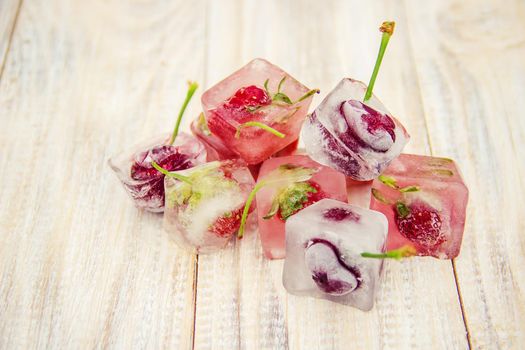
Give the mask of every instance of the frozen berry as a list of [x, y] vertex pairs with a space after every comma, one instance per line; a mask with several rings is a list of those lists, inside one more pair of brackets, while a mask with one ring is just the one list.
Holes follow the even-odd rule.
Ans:
[[412, 241], [426, 248], [433, 248], [443, 243], [445, 239], [441, 231], [442, 221], [438, 211], [422, 201], [416, 201], [407, 206], [401, 202], [396, 203], [396, 223], [399, 229], [400, 233]]
[[339, 208], [335, 207], [337, 208], [331, 208], [327, 210], [323, 213], [324, 218], [335, 221], [341, 221], [347, 219], [358, 222], [360, 219], [360, 215], [348, 209], [344, 208]]
[[250, 86], [241, 88], [231, 97], [226, 101], [225, 105], [229, 107], [251, 107], [269, 105], [271, 102], [271, 98], [266, 91], [256, 86], [252, 85]]
[[312, 279], [323, 292], [333, 295], [344, 295], [351, 292], [359, 286], [360, 274], [356, 269], [347, 265], [342, 259], [339, 250], [330, 242], [324, 239], [314, 239], [309, 242], [305, 252], [305, 262], [312, 275]]

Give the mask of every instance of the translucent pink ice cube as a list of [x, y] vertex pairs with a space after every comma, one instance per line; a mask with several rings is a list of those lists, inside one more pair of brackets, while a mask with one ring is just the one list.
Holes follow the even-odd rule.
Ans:
[[173, 145], [167, 145], [171, 135], [165, 134], [139, 144], [109, 159], [109, 164], [138, 208], [153, 212], [162, 212], [164, 208], [164, 175], [153, 168], [151, 161], [155, 161], [168, 170], [183, 170], [205, 162], [207, 157], [205, 148], [196, 138], [181, 132], [177, 137]]
[[204, 115], [200, 115], [197, 119], [193, 120], [190, 126], [191, 131], [194, 136], [202, 142], [206, 149], [207, 153], [207, 160], [210, 161], [219, 160], [234, 159], [239, 158], [239, 155], [234, 152], [229, 148], [217, 137], [211, 133], [207, 125]]
[[[266, 175], [284, 164], [288, 164], [310, 168], [319, 169], [308, 182], [308, 189], [316, 192], [307, 192], [307, 198], [302, 207], [303, 208], [314, 203], [319, 200], [325, 198], [331, 198], [346, 202], [347, 198], [345, 176], [330, 168], [321, 165], [311, 160], [308, 156], [302, 155], [296, 155], [284, 157], [272, 158], [264, 162], [259, 173], [259, 179], [263, 180]], [[260, 236], [263, 249], [265, 256], [270, 259], [277, 259], [284, 258], [285, 254], [285, 220], [280, 209], [275, 215], [268, 219], [264, 218], [271, 208], [274, 201], [279, 194], [291, 193], [292, 187], [298, 188], [297, 184], [291, 184], [284, 188], [278, 187], [267, 187], [262, 189], [258, 192], [256, 197], [258, 210], [258, 223]], [[298, 197], [296, 193], [294, 200]]]
[[[249, 164], [257, 164], [267, 159], [272, 155], [297, 140], [300, 129], [312, 99], [311, 96], [300, 102], [294, 103], [310, 90], [280, 68], [262, 59], [255, 59], [205, 92], [202, 97], [202, 103], [209, 129], [227, 148], [236, 153]], [[267, 125], [284, 134], [285, 138], [280, 138], [257, 127], [252, 126], [241, 129], [239, 137], [235, 137], [239, 125], [249, 121], [256, 121]], [[284, 78], [286, 78], [281, 87], [281, 92], [287, 95], [293, 104], [288, 104], [281, 101], [272, 101], [272, 96], [277, 92], [279, 83]], [[264, 83], [267, 79], [269, 95], [265, 90]]]
[[387, 249], [395, 249], [407, 244], [415, 247], [419, 255], [435, 257], [445, 259], [455, 258], [459, 254], [463, 235], [468, 197], [468, 190], [463, 181], [459, 170], [453, 161], [449, 159], [417, 155], [403, 154], [394, 160], [379, 179], [373, 180], [373, 196], [371, 202], [371, 208], [385, 214], [389, 222], [389, 231]]
[[172, 239], [183, 248], [195, 253], [207, 253], [215, 251], [224, 247], [239, 228], [243, 209], [247, 198], [253, 187], [254, 181], [245, 163], [240, 160], [227, 160], [206, 163], [187, 170], [179, 171], [174, 173], [187, 177], [188, 183], [169, 176], [165, 177], [166, 204], [164, 212], [164, 226]]
[[379, 281], [383, 260], [363, 258], [361, 252], [383, 252], [386, 239], [388, 223], [384, 215], [378, 212], [362, 208], [331, 199], [324, 199], [292, 215], [286, 222], [286, 257], [283, 273], [283, 285], [290, 294], [320, 298], [355, 307], [366, 311], [372, 308]]
[[409, 139], [409, 135], [399, 121], [392, 116], [381, 102], [374, 95], [365, 103], [361, 103], [367, 87], [363, 82], [345, 78], [330, 92], [322, 102], [306, 120], [302, 127], [301, 136], [310, 157], [320, 163], [331, 167], [356, 180], [371, 180], [379, 175], [388, 165], [395, 158], [399, 155]]

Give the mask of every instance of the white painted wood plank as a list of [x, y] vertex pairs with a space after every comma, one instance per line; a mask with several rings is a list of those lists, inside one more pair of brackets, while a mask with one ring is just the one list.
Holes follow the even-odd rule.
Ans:
[[[281, 284], [282, 261], [264, 261], [257, 235], [253, 232], [240, 242], [219, 254], [199, 257], [195, 348], [292, 348], [296, 349], [321, 348], [464, 348], [468, 347], [451, 262], [429, 259], [413, 259], [402, 263], [388, 262], [381, 291], [375, 309], [368, 313], [318, 300], [288, 296]], [[310, 1], [298, 3], [243, 1], [236, 6], [229, 1], [226, 7], [211, 5], [208, 9], [208, 41], [219, 49], [211, 50], [208, 57], [207, 86], [211, 85], [254, 57], [264, 57], [277, 64], [311, 87], [320, 87], [324, 95], [345, 75], [367, 80], [372, 69], [380, 38], [377, 28], [383, 19], [393, 18], [398, 21], [398, 30], [391, 42], [376, 89], [379, 96], [406, 125], [414, 137], [407, 151], [428, 154], [429, 149], [417, 79], [413, 64], [403, 8], [396, 4], [345, 2], [322, 2]], [[319, 103], [323, 96], [317, 96], [313, 104]]]
[[[160, 216], [140, 212], [135, 209], [106, 163], [108, 157], [140, 140], [172, 128], [175, 116], [185, 94], [187, 79], [202, 80], [204, 63], [204, 21], [199, 20], [204, 10], [204, 2], [126, 1], [58, 1], [27, 1], [23, 5], [0, 87], [0, 145], [2, 149], [0, 156], [0, 238], [0, 348], [88, 348], [103, 347], [132, 348], [190, 348], [192, 339], [194, 258], [177, 248], [163, 231]], [[192, 103], [189, 113], [196, 115], [200, 104]]]
[[525, 89], [525, 3], [518, 1], [507, 1], [503, 3], [495, 1], [427, 1], [423, 7], [416, 1], [406, 0], [412, 42], [433, 152], [437, 154], [451, 156], [458, 161], [470, 190], [467, 224], [462, 251], [455, 263], [472, 346], [477, 349], [525, 349], [525, 243], [523, 213], [525, 183], [523, 179], [525, 160], [521, 152], [524, 145], [525, 125], [523, 116]]

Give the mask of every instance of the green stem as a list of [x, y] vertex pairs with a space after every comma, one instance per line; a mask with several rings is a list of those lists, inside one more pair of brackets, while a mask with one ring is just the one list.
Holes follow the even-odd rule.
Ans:
[[292, 104], [294, 104], [298, 103], [308, 98], [316, 93], [320, 93], [320, 90], [318, 89], [315, 89], [308, 91], [306, 94], [301, 97], [296, 101]]
[[159, 165], [154, 161], [152, 161], [151, 164], [155, 169], [166, 176], [175, 178], [183, 182], [185, 182], [191, 185], [193, 183], [192, 182], [189, 177], [178, 174], [171, 172], [170, 172]]
[[373, 72], [364, 97], [363, 102], [367, 101], [371, 98], [374, 85], [384, 54], [390, 38], [393, 34], [394, 29], [395, 25], [395, 22], [383, 22], [380, 28], [380, 31], [383, 32], [380, 48], [378, 54]]
[[241, 221], [238, 233], [238, 238], [242, 238], [244, 234], [244, 231], [246, 222], [251, 204], [253, 201], [258, 191], [264, 187], [268, 183], [265, 181], [259, 181], [254, 187], [248, 197], [242, 214]]
[[174, 130], [169, 142], [169, 145], [173, 145], [174, 142], [178, 134], [179, 129], [182, 118], [182, 117], [187, 106], [199, 85], [195, 82], [188, 82], [189, 85], [186, 97], [182, 106], [179, 112], [179, 113]]
[[251, 126], [260, 128], [280, 138], [284, 138], [286, 135], [271, 127], [263, 123], [255, 121], [249, 121], [238, 126], [235, 136], [235, 138], [239, 138], [240, 137], [241, 129], [245, 127], [249, 127]]
[[389, 258], [398, 260], [407, 257], [414, 256], [417, 252], [414, 247], [409, 245], [406, 245], [402, 247], [382, 253], [375, 253], [365, 252], [361, 253], [361, 257], [370, 258], [382, 259]]

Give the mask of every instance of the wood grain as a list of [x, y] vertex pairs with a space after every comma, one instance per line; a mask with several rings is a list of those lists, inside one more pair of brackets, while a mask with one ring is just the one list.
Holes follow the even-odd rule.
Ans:
[[[204, 21], [197, 21], [204, 9], [204, 3], [173, 2], [27, 1], [22, 8], [0, 86], [1, 158], [0, 225], [1, 229], [0, 262], [0, 348], [190, 348], [192, 339], [194, 258], [176, 247], [162, 230], [161, 217], [137, 211], [106, 164], [108, 157], [143, 139], [171, 129], [178, 108], [185, 94], [187, 78], [201, 80], [204, 63]], [[196, 114], [198, 105], [193, 104], [189, 113]]]
[[4, 0], [0, 2], [0, 79], [1, 79], [5, 61], [6, 55], [8, 51], [13, 32], [15, 27], [16, 19], [18, 15], [21, 3], [21, 0]]
[[470, 191], [470, 202], [462, 252], [455, 264], [468, 327], [473, 348], [525, 349], [525, 256], [524, 222], [521, 216], [525, 204], [523, 174], [525, 164], [521, 149], [523, 145], [525, 125], [521, 116], [525, 103], [525, 69], [524, 65], [525, 49], [525, 5], [518, 1], [506, 1], [504, 6], [492, 1], [429, 1], [425, 7], [417, 6], [417, 2], [408, 0], [406, 5], [419, 80], [434, 154], [452, 156], [459, 162]]

